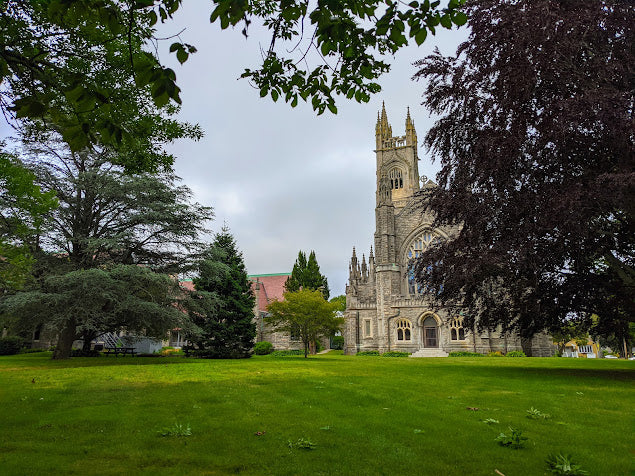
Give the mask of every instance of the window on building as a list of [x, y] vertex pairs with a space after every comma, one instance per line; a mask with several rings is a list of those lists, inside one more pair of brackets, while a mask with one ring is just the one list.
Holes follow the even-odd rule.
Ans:
[[454, 317], [449, 322], [450, 326], [450, 330], [451, 340], [455, 341], [460, 340], [465, 340], [465, 331], [463, 327], [463, 317]]
[[403, 188], [403, 175], [401, 170], [396, 168], [395, 168], [390, 171], [389, 175], [391, 187], [391, 189], [399, 189]]
[[370, 337], [372, 336], [371, 320], [368, 319], [364, 321], [364, 337]]
[[419, 258], [428, 247], [433, 246], [440, 243], [441, 239], [433, 231], [428, 229], [423, 231], [412, 240], [406, 251], [405, 261], [407, 272], [407, 277], [406, 275], [408, 293], [412, 295], [418, 295], [423, 294], [427, 291], [426, 286], [416, 282], [414, 274], [414, 268], [415, 260]]
[[411, 322], [407, 319], [401, 319], [396, 322], [397, 334], [397, 341], [411, 341], [412, 330], [412, 326]]

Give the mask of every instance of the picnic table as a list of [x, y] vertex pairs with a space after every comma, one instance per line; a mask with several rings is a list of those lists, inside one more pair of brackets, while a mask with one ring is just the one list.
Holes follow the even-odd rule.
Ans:
[[134, 347], [104, 347], [103, 353], [106, 355], [115, 354], [113, 355], [118, 356], [120, 354], [124, 355], [128, 354], [133, 356], [137, 355], [136, 354]]

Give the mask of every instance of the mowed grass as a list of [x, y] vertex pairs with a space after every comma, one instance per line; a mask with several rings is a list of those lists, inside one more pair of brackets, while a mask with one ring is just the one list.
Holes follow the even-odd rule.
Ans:
[[[342, 356], [333, 352], [309, 358], [260, 356], [244, 360], [199, 360], [179, 358], [78, 358], [63, 362], [52, 362], [48, 353], [0, 357], [0, 473], [9, 475], [50, 474], [220, 474], [469, 475], [540, 475], [548, 473], [545, 459], [549, 453], [570, 453], [590, 475], [625, 475], [633, 472], [633, 385], [635, 362], [579, 359], [476, 358], [416, 359]], [[529, 438], [526, 448], [517, 450], [498, 446], [493, 439], [512, 425]], [[160, 436], [176, 424], [191, 428], [191, 436]], [[526, 411], [532, 407], [550, 415], [550, 419], [529, 420]], [[288, 447], [300, 439], [314, 443], [314, 449]], [[489, 417], [500, 424], [484, 424]]]

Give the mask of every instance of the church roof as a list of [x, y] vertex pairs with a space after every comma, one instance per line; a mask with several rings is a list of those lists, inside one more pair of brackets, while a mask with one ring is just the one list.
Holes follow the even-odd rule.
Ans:
[[257, 305], [259, 311], [266, 311], [267, 305], [275, 299], [283, 300], [284, 285], [291, 273], [275, 273], [269, 274], [249, 275], [248, 278], [254, 283], [258, 283], [260, 288], [258, 292], [252, 283], [252, 287], [258, 300]]

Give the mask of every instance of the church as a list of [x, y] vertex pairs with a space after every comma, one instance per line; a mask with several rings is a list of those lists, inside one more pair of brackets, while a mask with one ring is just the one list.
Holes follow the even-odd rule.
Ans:
[[416, 129], [408, 111], [406, 116], [404, 136], [393, 136], [384, 105], [376, 123], [376, 194], [374, 246], [369, 247], [368, 262], [364, 253], [360, 259], [354, 247], [349, 267], [349, 280], [346, 290], [345, 354], [355, 354], [361, 351], [376, 350], [380, 352], [397, 351], [409, 352], [414, 357], [441, 357], [455, 351], [468, 351], [484, 353], [499, 351], [503, 353], [524, 349], [531, 356], [549, 356], [553, 354], [553, 344], [549, 336], [543, 333], [536, 336], [522, 347], [518, 335], [502, 333], [498, 330], [476, 332], [464, 327], [460, 311], [441, 308], [434, 302], [433, 296], [416, 282], [412, 270], [412, 262], [426, 249], [442, 240], [450, 239], [461, 229], [457, 226], [437, 228], [433, 227], [434, 217], [426, 205], [436, 184], [424, 176], [420, 177], [418, 169], [418, 147]]

